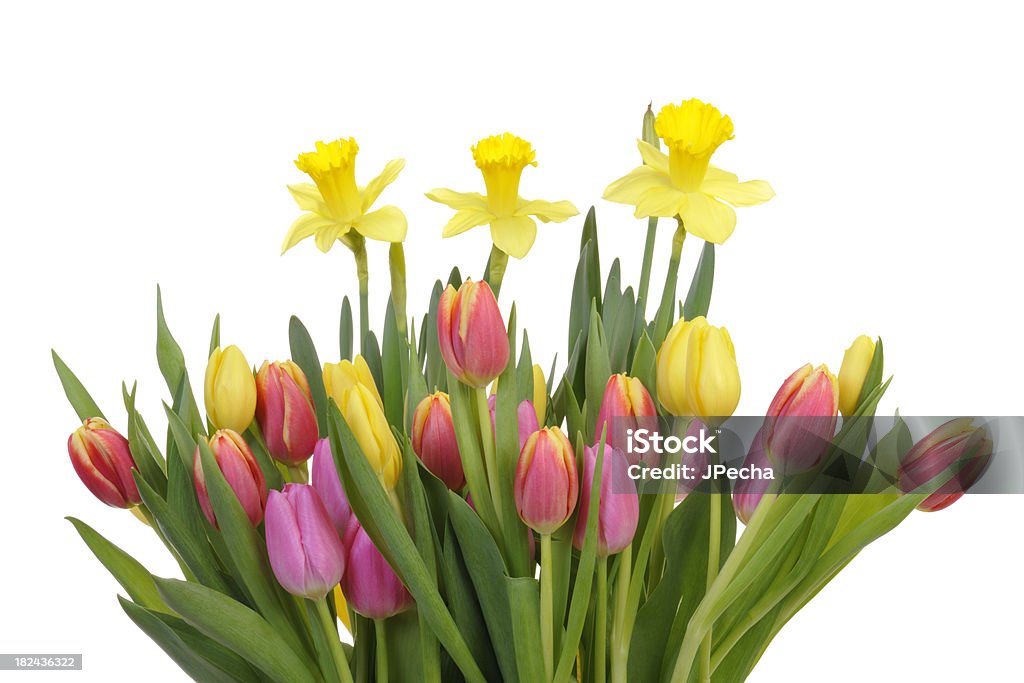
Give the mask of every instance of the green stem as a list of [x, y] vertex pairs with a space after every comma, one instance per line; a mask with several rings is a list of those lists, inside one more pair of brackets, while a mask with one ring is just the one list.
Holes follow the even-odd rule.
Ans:
[[286, 470], [288, 475], [287, 479], [289, 483], [299, 483], [304, 484], [309, 482], [307, 466], [306, 463], [299, 465], [287, 465]]
[[648, 221], [648, 226], [643, 257], [641, 274], [637, 297], [637, 304], [643, 314], [646, 315], [646, 303], [649, 289], [650, 279], [650, 275], [652, 266], [658, 218], [656, 217], [650, 217]]
[[406, 307], [407, 294], [406, 281], [406, 267], [404, 247], [401, 242], [391, 243], [389, 254], [389, 262], [391, 278], [391, 298], [396, 320], [396, 324], [400, 335], [404, 338], [407, 332]]
[[632, 626], [629, 616], [629, 588], [631, 581], [632, 545], [628, 545], [619, 556], [618, 575], [616, 581], [616, 598], [615, 611], [613, 616], [611, 664], [612, 683], [627, 683], [627, 668]]
[[475, 388], [479, 426], [489, 489], [499, 527], [504, 532], [503, 497], [500, 477], [497, 467], [494, 436], [485, 388]]
[[682, 250], [685, 241], [686, 231], [682, 220], [677, 217], [677, 228], [674, 234], [668, 270], [661, 300], [656, 318], [656, 325], [654, 342], [656, 347], [660, 346], [668, 332], [675, 318], [676, 295], [678, 279], [678, 273]]
[[553, 681], [554, 672], [553, 608], [552, 555], [551, 534], [541, 534], [540, 602], [540, 626], [546, 681]]
[[386, 635], [385, 619], [375, 619], [374, 622], [376, 653], [375, 657], [376, 667], [376, 683], [387, 683], [388, 679], [388, 659]]
[[[710, 515], [708, 557], [706, 585], [706, 591], [710, 591], [718, 573], [720, 558], [721, 520], [721, 493], [712, 493], [710, 503]], [[713, 625], [708, 630], [701, 644], [700, 653], [700, 680], [704, 683], [710, 683], [712, 671], [711, 664], [711, 654], [713, 630]]]
[[597, 683], [605, 683], [607, 670], [606, 655], [607, 606], [608, 596], [607, 580], [608, 568], [608, 557], [601, 557], [598, 561], [597, 588], [597, 602], [595, 614], [594, 647], [594, 675], [593, 680]]
[[353, 245], [353, 251], [356, 264], [360, 304], [360, 350], [365, 353], [369, 328], [368, 278], [369, 280], [367, 256], [364, 239]]
[[352, 683], [352, 677], [348, 662], [341, 644], [335, 622], [330, 613], [325, 598], [314, 602], [315, 607], [325, 639], [329, 644], [333, 661], [342, 683]]
[[487, 274], [487, 279], [496, 299], [499, 295], [501, 286], [507, 267], [508, 259], [508, 255], [495, 245], [492, 245], [489, 261], [489, 270]]

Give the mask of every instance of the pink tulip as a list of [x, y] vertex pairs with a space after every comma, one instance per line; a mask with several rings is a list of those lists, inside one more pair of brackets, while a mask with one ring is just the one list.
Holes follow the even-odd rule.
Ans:
[[914, 445], [902, 460], [898, 474], [898, 485], [901, 490], [908, 493], [933, 481], [933, 491], [916, 509], [931, 512], [943, 509], [954, 503], [974, 484], [984, 471], [992, 455], [993, 445], [984, 428], [972, 426], [972, 418], [959, 418], [945, 423], [930, 433]]
[[349, 525], [355, 518], [343, 489], [332, 454], [329, 439], [324, 438], [318, 441], [314, 449], [311, 474], [312, 478], [311, 483], [319, 496], [338, 534], [343, 537]]
[[451, 490], [459, 492], [465, 484], [465, 477], [452, 419], [449, 396], [442, 392], [437, 392], [424, 398], [417, 406], [413, 415], [412, 438], [413, 449], [425, 466]]
[[318, 437], [317, 421], [307, 380], [302, 370], [292, 361], [269, 363], [265, 361], [256, 374], [257, 399], [255, 416], [271, 456], [277, 460], [288, 465], [297, 465], [307, 460], [312, 453]]
[[578, 497], [578, 478], [573, 450], [564, 433], [556, 427], [549, 427], [540, 430], [531, 435], [521, 451], [514, 479], [514, 496], [519, 516], [527, 526], [542, 534], [550, 534], [564, 524], [574, 511]]
[[651, 395], [639, 379], [623, 374], [614, 374], [609, 379], [606, 385], [597, 418], [596, 427], [593, 439], [595, 443], [599, 442], [603, 427], [607, 426], [606, 442], [624, 453], [631, 464], [639, 464], [642, 459], [639, 454], [632, 454], [628, 448], [627, 430], [646, 429], [652, 432], [657, 430], [657, 410]]
[[839, 396], [837, 380], [823, 364], [814, 369], [809, 363], [793, 373], [778, 390], [767, 412], [765, 445], [768, 459], [786, 475], [807, 471], [820, 463], [834, 435], [837, 421]]
[[[525, 398], [517, 407], [517, 423], [519, 443], [520, 452], [531, 434], [541, 429], [536, 416], [536, 411], [532, 402]], [[488, 404], [493, 437], [495, 436], [496, 428], [496, 396], [492, 395], [488, 397]]]
[[309, 485], [288, 483], [282, 491], [271, 490], [266, 510], [266, 545], [271, 566], [278, 581], [290, 594], [314, 600], [320, 600], [339, 583], [345, 570], [345, 549], [322, 502], [314, 489]]
[[361, 525], [357, 522], [350, 526], [345, 538], [346, 556], [346, 570], [342, 579], [342, 590], [350, 606], [361, 615], [373, 619], [384, 619], [407, 610], [413, 603], [413, 598], [387, 561], [376, 547]]
[[[733, 492], [733, 506], [738, 518], [746, 525], [749, 521], [771, 483], [770, 479], [754, 478], [736, 480]], [[772, 467], [767, 457], [764, 446], [764, 436], [765, 430], [761, 428], [755, 436], [742, 467], [757, 467], [763, 469], [768, 469]]]
[[141, 501], [132, 473], [136, 467], [127, 439], [115, 430], [103, 418], [89, 418], [68, 438], [68, 451], [75, 471], [90, 492], [107, 505], [125, 509], [138, 505]]
[[438, 335], [441, 354], [448, 368], [462, 383], [475, 388], [482, 388], [496, 378], [505, 369], [509, 355], [507, 332], [495, 298], [487, 282], [466, 280], [457, 292], [450, 284], [442, 294], [438, 310]]
[[[619, 553], [632, 543], [639, 519], [639, 501], [634, 483], [627, 473], [629, 464], [621, 450], [606, 445], [604, 449], [597, 526], [598, 539], [597, 556], [602, 557]], [[585, 541], [587, 521], [589, 515], [591, 490], [596, 466], [597, 446], [588, 446], [584, 452], [584, 465], [581, 485], [580, 506], [573, 537], [573, 545], [581, 551]]]
[[[264, 477], [255, 458], [246, 442], [237, 432], [229, 429], [223, 429], [216, 432], [209, 440], [209, 447], [221, 472], [237, 498], [251, 523], [255, 527], [262, 521], [267, 500], [268, 492]], [[205, 516], [212, 526], [219, 528], [209, 496], [198, 446], [194, 455], [194, 479], [198, 501]]]

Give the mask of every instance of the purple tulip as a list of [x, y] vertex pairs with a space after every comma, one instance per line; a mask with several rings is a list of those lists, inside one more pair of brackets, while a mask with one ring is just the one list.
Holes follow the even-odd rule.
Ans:
[[898, 485], [901, 490], [908, 493], [923, 485], [935, 482], [934, 491], [916, 508], [922, 511], [933, 512], [946, 508], [960, 498], [984, 472], [993, 452], [993, 444], [983, 427], [974, 427], [971, 418], [960, 418], [946, 422], [915, 444], [902, 460], [898, 475]]
[[343, 538], [350, 522], [354, 517], [338, 474], [328, 438], [318, 440], [313, 452], [312, 471], [312, 484], [324, 506], [338, 535]]
[[407, 610], [413, 603], [413, 598], [357, 520], [349, 528], [345, 539], [347, 569], [342, 579], [342, 590], [350, 606], [361, 615], [373, 619], [384, 619]]
[[[733, 506], [738, 517], [745, 525], [749, 522], [762, 498], [772, 481], [766, 478], [751, 478], [749, 479], [740, 479], [736, 482], [733, 493]], [[767, 457], [764, 445], [765, 430], [761, 428], [755, 436], [742, 467], [757, 467], [763, 469], [773, 468]]]
[[[597, 556], [602, 557], [619, 553], [632, 543], [639, 519], [639, 502], [634, 482], [627, 474], [629, 463], [621, 450], [606, 445], [604, 449], [597, 526], [598, 539]], [[582, 550], [585, 540], [592, 485], [596, 466], [597, 446], [585, 447], [583, 477], [581, 483], [580, 506], [572, 543], [578, 550]]]
[[271, 566], [278, 581], [289, 593], [313, 600], [320, 600], [339, 583], [345, 570], [345, 550], [323, 503], [311, 485], [288, 483], [281, 492], [271, 490], [266, 509], [265, 520], [267, 550]]

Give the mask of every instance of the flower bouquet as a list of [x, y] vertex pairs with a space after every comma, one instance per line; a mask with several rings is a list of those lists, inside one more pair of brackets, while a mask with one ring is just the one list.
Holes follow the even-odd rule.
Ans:
[[[404, 212], [376, 201], [405, 165], [397, 159], [364, 186], [356, 184], [354, 139], [319, 144], [295, 162], [314, 182], [288, 187], [302, 212], [287, 232], [283, 252], [310, 238], [326, 253], [339, 242], [353, 254], [358, 286], [358, 328], [347, 296], [341, 309], [339, 349], [317, 349], [303, 324], [293, 316], [289, 326], [291, 359], [252, 366], [238, 346], [221, 344], [219, 318], [214, 322], [201, 408], [157, 297], [157, 360], [168, 389], [166, 438], [158, 440], [135, 406], [135, 387], [124, 386], [125, 428], [117, 431], [56, 352], [54, 363], [68, 398], [83, 423], [67, 441], [72, 464], [85, 485], [105, 504], [130, 510], [156, 534], [180, 568], [180, 578], [159, 578], [84, 521], [69, 520], [126, 594], [118, 598], [126, 615], [196, 681], [454, 681], [723, 682], [744, 680], [780, 629], [860, 551], [918, 509], [935, 511], [951, 504], [983, 473], [993, 451], [988, 432], [968, 419], [949, 421], [917, 441], [898, 415], [878, 439], [874, 412], [885, 390], [882, 342], [859, 336], [845, 353], [837, 378], [825, 365], [800, 367], [785, 380], [763, 416], [735, 417], [741, 381], [730, 333], [708, 322], [716, 251], [735, 229], [735, 208], [759, 204], [774, 196], [768, 182], [745, 180], [709, 164], [716, 147], [733, 137], [733, 122], [713, 106], [691, 99], [644, 115], [638, 167], [606, 187], [604, 199], [633, 205], [648, 227], [639, 284], [623, 286], [618, 258], [602, 272], [595, 209], [586, 214], [565, 319], [568, 330], [565, 367], [536, 365], [525, 329], [519, 334], [514, 304], [504, 316], [498, 300], [509, 257], [524, 259], [537, 237], [536, 222], [564, 222], [579, 214], [572, 203], [523, 199], [519, 177], [536, 159], [531, 144], [509, 133], [483, 139], [471, 149], [487, 192], [429, 191], [426, 197], [455, 209], [444, 238], [487, 224], [494, 242], [481, 280], [464, 277], [457, 267], [434, 285], [428, 309], [416, 318], [406, 312]], [[369, 327], [367, 240], [389, 243], [390, 295], [380, 336]], [[648, 302], [658, 219], [670, 219], [674, 232], [666, 282], [656, 302]], [[704, 241], [687, 292], [678, 289], [680, 258], [687, 235]]]

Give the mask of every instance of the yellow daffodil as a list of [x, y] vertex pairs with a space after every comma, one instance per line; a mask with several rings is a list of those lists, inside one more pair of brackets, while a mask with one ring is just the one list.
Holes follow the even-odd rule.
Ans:
[[638, 145], [644, 164], [605, 188], [604, 198], [610, 201], [635, 205], [635, 217], [679, 217], [688, 232], [710, 242], [721, 244], [732, 234], [736, 223], [735, 206], [749, 206], [766, 202], [775, 195], [767, 181], [758, 180], [739, 182], [736, 175], [709, 165], [711, 156], [720, 145], [733, 137], [733, 123], [716, 108], [693, 98], [678, 105], [672, 104], [663, 107], [655, 121], [655, 130], [668, 146], [668, 155], [648, 143], [638, 139]]
[[561, 222], [578, 214], [576, 207], [568, 201], [551, 202], [540, 200], [527, 200], [519, 195], [519, 185], [522, 173], [527, 165], [536, 166], [535, 153], [530, 143], [507, 132], [501, 135], [484, 138], [471, 148], [476, 165], [482, 171], [487, 192], [486, 196], [473, 192], [464, 193], [445, 189], [436, 189], [426, 194], [428, 198], [456, 209], [457, 213], [443, 229], [443, 237], [451, 237], [477, 226], [490, 225], [492, 239], [496, 247], [506, 254], [521, 259], [528, 253], [536, 238], [536, 224], [532, 216], [544, 222]]
[[341, 241], [348, 246], [354, 246], [352, 231], [363, 237], [392, 243], [404, 241], [407, 230], [407, 220], [402, 211], [395, 206], [385, 206], [373, 211], [369, 210], [385, 187], [393, 181], [404, 167], [404, 159], [391, 160], [381, 173], [364, 187], [357, 186], [355, 176], [355, 158], [359, 149], [355, 139], [349, 138], [328, 143], [316, 142], [316, 151], [300, 154], [295, 162], [296, 166], [311, 177], [315, 184], [304, 183], [287, 186], [303, 213], [290, 227], [282, 247], [283, 253], [307, 237], [314, 236], [317, 247], [324, 252], [328, 252], [336, 241]]

